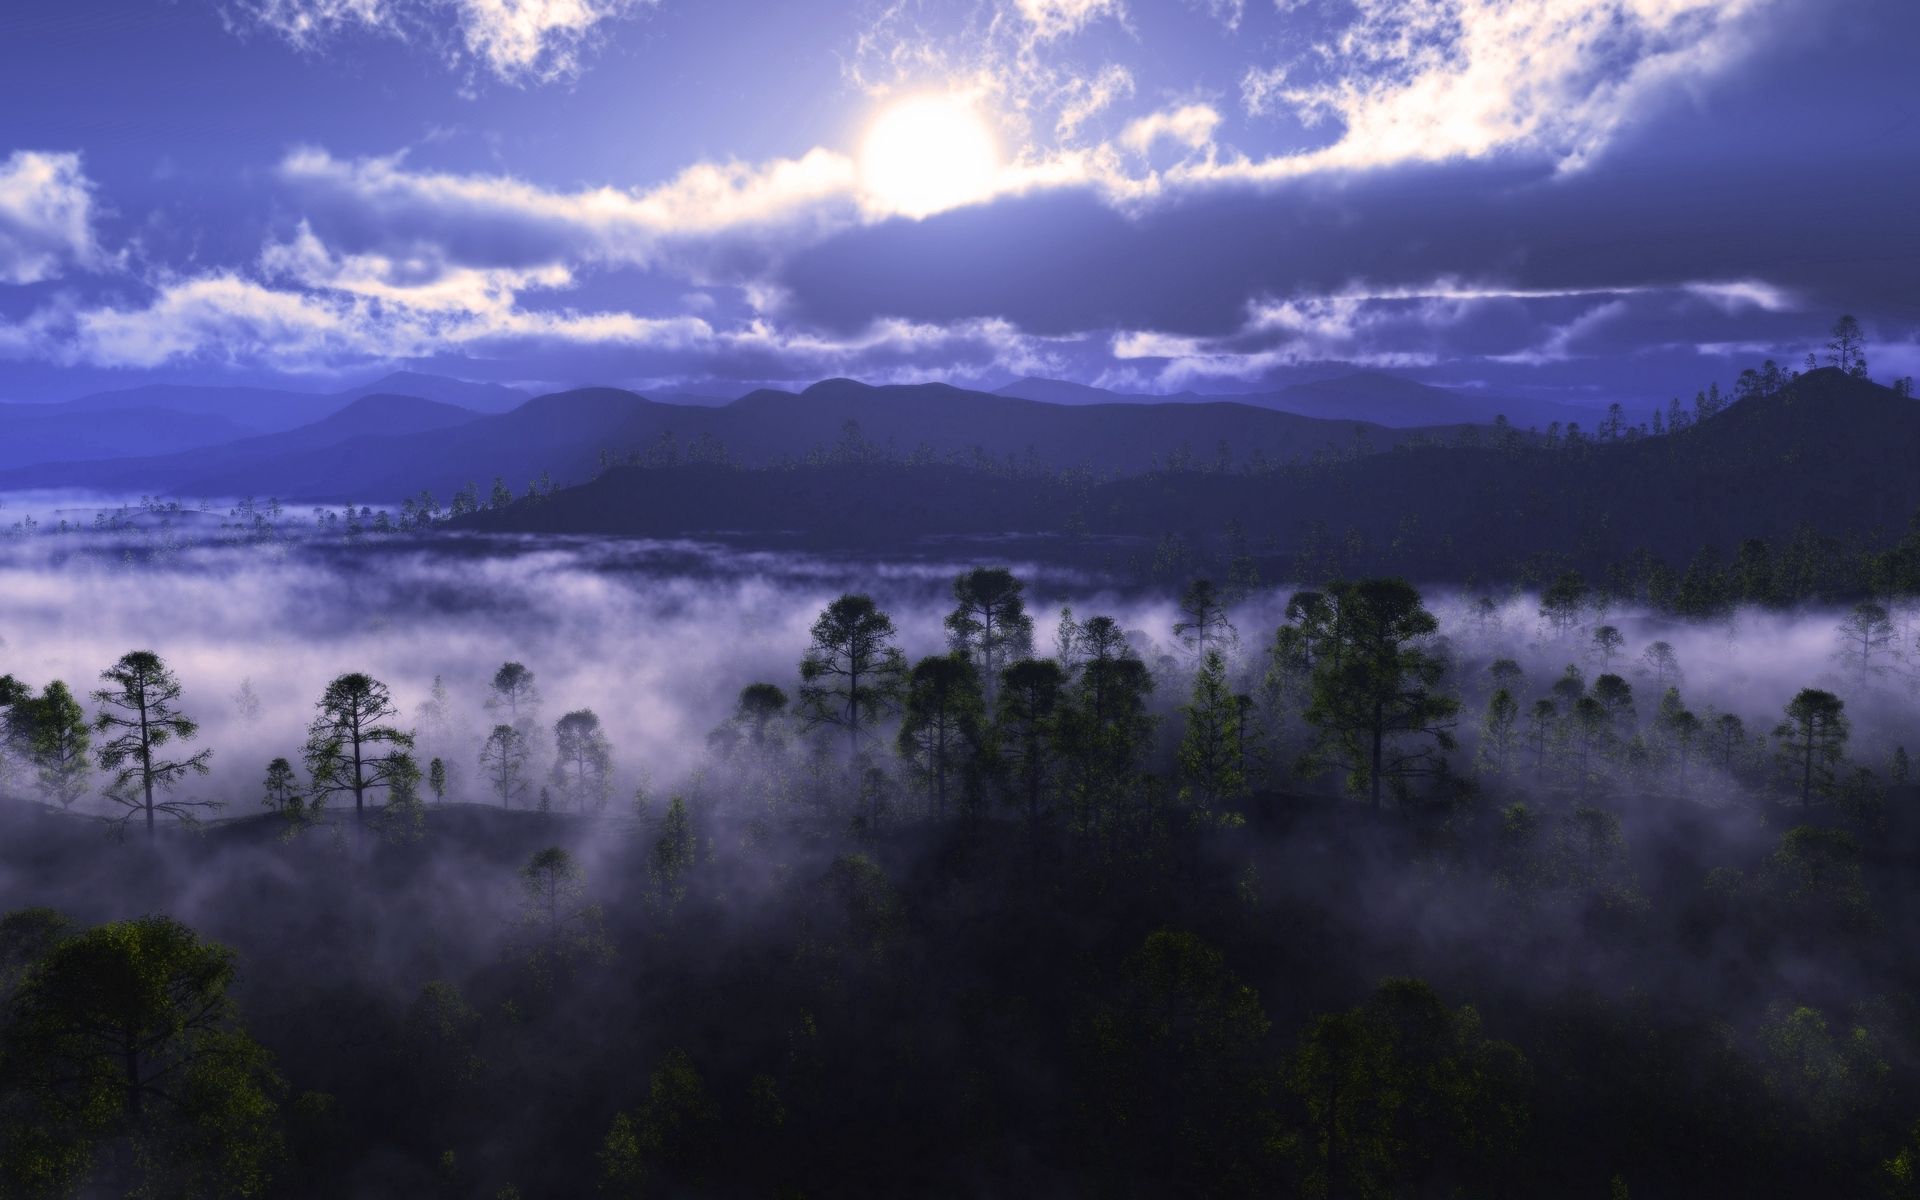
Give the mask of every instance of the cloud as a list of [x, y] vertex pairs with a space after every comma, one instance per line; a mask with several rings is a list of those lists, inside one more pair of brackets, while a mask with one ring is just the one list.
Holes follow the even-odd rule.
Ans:
[[1119, 0], [1015, 0], [1019, 13], [1032, 28], [1036, 36], [1044, 40], [1074, 34], [1103, 18], [1122, 18], [1125, 10]]
[[312, 148], [293, 151], [280, 164], [279, 175], [308, 200], [336, 209], [360, 238], [439, 243], [463, 262], [502, 265], [563, 261], [642, 265], [672, 261], [703, 282], [730, 282], [755, 273], [783, 244], [811, 241], [859, 220], [857, 168], [850, 157], [824, 149], [762, 163], [697, 163], [652, 189], [597, 188], [568, 192], [547, 189], [510, 176], [483, 176], [409, 170], [401, 157], [344, 160]]
[[604, 25], [651, 6], [656, 0], [228, 0], [221, 9], [230, 27], [242, 31], [257, 29], [281, 37], [299, 50], [317, 52], [344, 34], [358, 32], [425, 44], [454, 60], [476, 66], [501, 80], [513, 83], [548, 82], [577, 76]]
[[82, 170], [78, 153], [16, 151], [0, 162], [0, 283], [21, 285], [55, 279], [69, 266], [94, 269], [108, 261], [97, 243], [93, 226], [93, 186]]
[[1124, 128], [1118, 140], [1121, 145], [1139, 155], [1146, 155], [1155, 143], [1164, 139], [1172, 141], [1193, 151], [1205, 149], [1212, 144], [1215, 131], [1221, 122], [1221, 115], [1210, 106], [1203, 104], [1188, 104], [1172, 110], [1157, 112], [1133, 121]]
[[1242, 101], [1250, 115], [1288, 111], [1308, 125], [1336, 125], [1340, 134], [1326, 147], [1253, 165], [1268, 173], [1482, 157], [1515, 147], [1545, 155], [1568, 168], [1578, 168], [1599, 152], [1651, 97], [1683, 82], [1694, 82], [1738, 61], [1760, 35], [1759, 20], [1774, 0], [1456, 0], [1353, 0], [1353, 20], [1294, 63], [1250, 68], [1241, 80]]

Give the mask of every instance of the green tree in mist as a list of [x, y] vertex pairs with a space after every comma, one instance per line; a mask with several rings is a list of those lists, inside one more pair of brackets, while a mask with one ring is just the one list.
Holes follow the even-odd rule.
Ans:
[[397, 780], [410, 770], [418, 778], [409, 754], [415, 741], [412, 734], [391, 723], [399, 714], [386, 685], [364, 673], [348, 673], [334, 678], [323, 692], [302, 754], [310, 779], [309, 808], [321, 808], [332, 795], [352, 795], [357, 823], [366, 823], [366, 802], [370, 793], [391, 792]]
[[1413, 587], [1398, 578], [1332, 584], [1328, 592], [1333, 611], [1327, 645], [1314, 672], [1306, 719], [1317, 731], [1302, 764], [1307, 773], [1328, 766], [1340, 766], [1351, 789], [1366, 793], [1377, 808], [1386, 789], [1401, 794], [1411, 779], [1437, 770], [1439, 754], [1454, 749], [1452, 729], [1459, 702], [1437, 690], [1446, 666], [1427, 644], [1439, 626]]
[[112, 777], [105, 794], [127, 811], [114, 823], [119, 829], [136, 816], [143, 816], [149, 838], [154, 836], [156, 815], [162, 813], [187, 821], [194, 820], [198, 811], [218, 807], [212, 802], [174, 799], [165, 794], [190, 774], [206, 775], [212, 751], [206, 748], [184, 758], [167, 758], [160, 753], [172, 743], [193, 741], [199, 726], [177, 707], [183, 688], [161, 659], [150, 651], [130, 651], [101, 675], [108, 686], [94, 692], [91, 697], [101, 707], [94, 720], [94, 731], [105, 738], [96, 751], [100, 768]]
[[276, 1104], [281, 1087], [265, 1052], [238, 1027], [229, 991], [234, 973], [232, 952], [200, 940], [189, 928], [165, 916], [103, 925], [59, 941], [34, 965], [14, 1000], [0, 1045], [1, 1172], [10, 1195], [70, 1195], [91, 1178], [97, 1187], [128, 1195], [251, 1196], [263, 1194], [282, 1153]]
[[554, 726], [556, 758], [552, 772], [552, 780], [563, 801], [571, 803], [579, 811], [597, 811], [605, 806], [612, 794], [612, 750], [598, 717], [590, 708], [566, 713]]
[[951, 652], [965, 656], [975, 668], [987, 706], [993, 705], [999, 673], [1006, 665], [1031, 655], [1033, 620], [1024, 607], [1024, 585], [1006, 568], [981, 567], [968, 571], [957, 578], [952, 589], [957, 607], [945, 619]]
[[850, 759], [858, 759], [863, 738], [870, 735], [872, 726], [897, 709], [907, 669], [904, 656], [895, 644], [895, 630], [891, 619], [866, 595], [846, 594], [830, 603], [811, 628], [812, 641], [800, 664], [799, 714], [809, 728], [832, 727], [845, 731]]
[[524, 734], [512, 725], [502, 723], [495, 726], [482, 744], [479, 760], [493, 792], [504, 808], [511, 808], [516, 800], [524, 801], [529, 787], [526, 770], [529, 755]]
[[957, 651], [950, 655], [926, 657], [914, 666], [907, 681], [903, 716], [896, 745], [912, 776], [926, 789], [937, 819], [945, 819], [952, 787], [957, 783], [966, 784], [969, 792], [976, 759], [982, 751], [985, 713], [978, 672], [968, 655]]

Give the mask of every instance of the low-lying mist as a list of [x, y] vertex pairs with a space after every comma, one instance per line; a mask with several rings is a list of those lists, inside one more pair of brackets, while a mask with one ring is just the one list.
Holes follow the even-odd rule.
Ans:
[[[211, 775], [187, 785], [196, 797], [225, 803], [227, 816], [257, 812], [265, 764], [278, 755], [295, 761], [324, 685], [340, 673], [363, 670], [388, 684], [405, 723], [420, 727], [419, 757], [446, 761], [452, 800], [490, 801], [476, 766], [482, 737], [501, 716], [487, 709], [488, 681], [503, 661], [522, 661], [535, 675], [541, 728], [575, 708], [598, 713], [615, 750], [617, 796], [644, 782], [670, 787], [702, 762], [706, 734], [726, 717], [743, 685], [762, 679], [791, 689], [811, 623], [829, 600], [845, 591], [867, 591], [891, 614], [908, 657], [943, 652], [952, 578], [973, 563], [924, 559], [856, 560], [738, 549], [708, 542], [443, 536], [422, 540], [292, 539], [257, 545], [188, 540], [157, 556], [148, 541], [96, 536], [0, 541], [0, 670], [35, 688], [60, 678], [84, 698], [107, 665], [132, 648], [158, 652], [184, 682], [183, 705], [214, 752]], [[1645, 649], [1664, 641], [1680, 668], [1674, 682], [1694, 709], [1736, 713], [1763, 734], [1799, 688], [1821, 686], [1847, 699], [1857, 744], [1913, 741], [1914, 615], [1895, 613], [1897, 632], [1878, 667], [1864, 678], [1837, 659], [1838, 611], [1740, 611], [1712, 622], [1687, 622], [1632, 609], [1588, 614], [1573, 632], [1551, 634], [1534, 595], [1512, 594], [1490, 609], [1474, 595], [1430, 587], [1426, 595], [1450, 647], [1468, 755], [1490, 661], [1513, 657], [1527, 674], [1516, 693], [1524, 707], [1574, 663], [1590, 678], [1608, 669], [1632, 681], [1643, 720], [1660, 699]], [[1036, 653], [1050, 652], [1061, 606], [1117, 618], [1158, 677], [1154, 706], [1165, 713], [1184, 700], [1189, 677], [1172, 632], [1178, 597], [1114, 588], [1096, 577], [1016, 562], [1035, 620]], [[1239, 683], [1255, 690], [1293, 584], [1249, 590], [1234, 603]], [[1604, 622], [1625, 639], [1611, 664], [1596, 659], [1590, 630]], [[417, 720], [438, 678], [448, 693], [445, 725]], [[532, 778], [545, 778], [537, 739]]]

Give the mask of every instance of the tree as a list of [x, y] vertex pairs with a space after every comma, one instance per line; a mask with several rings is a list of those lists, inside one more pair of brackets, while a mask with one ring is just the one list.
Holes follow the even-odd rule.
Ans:
[[1720, 768], [1729, 774], [1733, 772], [1737, 753], [1746, 745], [1746, 729], [1743, 720], [1737, 714], [1723, 713], [1716, 718], [1714, 724]]
[[189, 774], [206, 775], [212, 751], [205, 748], [185, 758], [167, 759], [159, 753], [171, 743], [193, 741], [199, 726], [178, 709], [182, 685], [155, 653], [135, 650], [123, 656], [100, 677], [110, 685], [91, 694], [101, 709], [94, 719], [94, 732], [108, 736], [96, 751], [100, 768], [113, 776], [105, 794], [127, 810], [115, 823], [117, 829], [142, 813], [149, 838], [155, 835], [155, 819], [158, 812], [191, 822], [198, 810], [215, 808], [215, 802], [172, 799], [165, 795]]
[[699, 1176], [723, 1143], [721, 1117], [701, 1076], [684, 1050], [670, 1049], [649, 1078], [648, 1098], [635, 1112], [618, 1112], [598, 1155], [601, 1169], [600, 1192], [620, 1200], [636, 1200], [657, 1195], [703, 1194]]
[[1843, 315], [1834, 325], [1826, 348], [1828, 365], [1835, 367], [1854, 377], [1863, 378], [1867, 377], [1867, 364], [1864, 354], [1864, 335], [1860, 322], [1851, 315]]
[[1424, 607], [1417, 591], [1403, 580], [1387, 578], [1333, 584], [1327, 593], [1333, 608], [1331, 637], [1339, 649], [1323, 656], [1314, 674], [1306, 719], [1318, 732], [1303, 764], [1308, 772], [1329, 765], [1343, 766], [1349, 788], [1368, 793], [1376, 808], [1388, 784], [1398, 792], [1410, 778], [1435, 770], [1435, 752], [1454, 749], [1452, 729], [1459, 702], [1436, 691], [1447, 666], [1427, 645], [1439, 624]]
[[385, 685], [363, 672], [338, 675], [322, 692], [302, 756], [311, 781], [310, 808], [322, 807], [330, 796], [352, 794], [357, 824], [365, 825], [368, 793], [391, 790], [398, 776], [412, 767], [409, 755], [414, 743], [413, 735], [389, 723], [399, 714]]
[[427, 781], [429, 789], [433, 794], [436, 803], [444, 803], [448, 785], [448, 780], [446, 764], [441, 758], [435, 757], [430, 762], [427, 774]]
[[525, 735], [514, 726], [502, 723], [495, 726], [483, 743], [480, 754], [480, 764], [503, 808], [511, 808], [515, 799], [524, 799], [529, 786], [525, 771], [528, 754]]
[[1075, 804], [1089, 829], [1097, 829], [1125, 790], [1147, 745], [1153, 722], [1146, 709], [1146, 698], [1153, 689], [1153, 676], [1129, 645], [1115, 620], [1096, 615], [1082, 625], [1081, 646], [1085, 656], [1071, 700], [1058, 714], [1054, 728], [1057, 750], [1070, 767], [1068, 780]]
[[532, 717], [540, 702], [540, 694], [536, 686], [534, 673], [518, 661], [510, 661], [503, 664], [491, 678], [486, 703], [487, 711], [507, 710], [508, 723], [518, 726], [522, 719]]
[[1260, 1159], [1275, 1133], [1268, 1051], [1270, 1024], [1257, 991], [1231, 971], [1222, 952], [1188, 931], [1163, 929], [1150, 933], [1127, 959], [1076, 1031], [1083, 1083], [1079, 1089], [1098, 1140], [1087, 1161], [1098, 1172], [1087, 1191], [1099, 1195], [1186, 1195], [1209, 1196], [1272, 1194], [1272, 1167]]
[[1216, 587], [1209, 579], [1192, 580], [1184, 589], [1180, 597], [1179, 617], [1173, 627], [1173, 633], [1197, 668], [1211, 652], [1229, 653], [1237, 643], [1237, 634], [1226, 610], [1225, 604]]
[[238, 688], [231, 698], [237, 715], [244, 724], [250, 727], [256, 725], [262, 716], [262, 703], [253, 686], [251, 678], [247, 677], [242, 680]]
[[1815, 794], [1828, 795], [1832, 793], [1850, 729], [1844, 710], [1844, 702], [1832, 693], [1816, 689], [1802, 689], [1785, 708], [1787, 720], [1776, 727], [1774, 734], [1783, 775], [1790, 786], [1797, 790], [1803, 807], [1810, 807]]
[[1618, 628], [1612, 625], [1602, 625], [1595, 628], [1592, 634], [1592, 656], [1597, 659], [1603, 672], [1611, 671], [1612, 661], [1622, 654], [1625, 640]]
[[862, 738], [869, 735], [872, 726], [897, 708], [906, 670], [905, 658], [894, 643], [895, 633], [892, 621], [867, 595], [845, 594], [828, 605], [811, 629], [812, 642], [800, 664], [799, 712], [809, 728], [832, 726], [846, 731], [850, 760], [858, 758]]
[[897, 737], [897, 750], [908, 762], [912, 773], [928, 790], [938, 820], [946, 817], [950, 782], [958, 775], [966, 774], [982, 746], [985, 713], [978, 674], [971, 659], [961, 650], [949, 655], [924, 658], [914, 666], [907, 683], [904, 715]]
[[684, 799], [677, 795], [671, 798], [652, 846], [648, 862], [649, 880], [655, 901], [670, 909], [685, 897], [685, 878], [695, 865], [696, 845], [694, 832]]
[[1331, 1198], [1494, 1194], [1495, 1173], [1518, 1149], [1529, 1118], [1525, 1097], [1532, 1073], [1526, 1060], [1512, 1044], [1484, 1037], [1478, 1013], [1471, 1006], [1449, 1011], [1429, 987], [1416, 979], [1388, 979], [1361, 1008], [1319, 1017], [1292, 1058], [1286, 1082], [1306, 1109], [1308, 1128], [1300, 1144], [1306, 1196]]
[[1527, 734], [1527, 744], [1533, 758], [1533, 772], [1537, 778], [1545, 774], [1549, 749], [1559, 725], [1559, 712], [1553, 700], [1543, 698], [1536, 701], [1529, 713], [1529, 724]]
[[1540, 614], [1546, 621], [1556, 637], [1566, 637], [1580, 621], [1588, 593], [1587, 584], [1577, 571], [1565, 571], [1542, 594]]
[[521, 923], [535, 934], [537, 943], [536, 964], [543, 968], [557, 967], [582, 952], [602, 953], [606, 948], [601, 929], [601, 912], [597, 906], [584, 903], [586, 876], [569, 850], [554, 845], [535, 852], [518, 872], [522, 895]]
[[578, 811], [603, 808], [611, 796], [612, 754], [610, 744], [595, 713], [589, 708], [566, 713], [555, 725], [556, 758], [551, 777], [563, 800], [572, 802]]
[[281, 1089], [266, 1053], [238, 1027], [229, 991], [234, 975], [233, 955], [171, 918], [155, 916], [103, 925], [55, 943], [32, 969], [16, 997], [0, 1048], [0, 1108], [9, 1126], [0, 1132], [0, 1162], [9, 1195], [72, 1194], [109, 1150], [136, 1176], [119, 1191], [145, 1195], [261, 1195], [281, 1151], [276, 1098]]
[[1037, 830], [1041, 816], [1041, 797], [1057, 759], [1053, 746], [1056, 725], [1066, 685], [1066, 671], [1053, 660], [1024, 659], [1003, 671], [995, 714], [997, 742], [1010, 767], [1022, 797], [1030, 830]]
[[787, 711], [789, 699], [785, 691], [776, 685], [764, 682], [746, 685], [737, 699], [733, 720], [748, 746], [760, 753], [776, 750], [784, 743], [780, 725]]
[[270, 761], [263, 784], [263, 804], [273, 812], [289, 816], [299, 816], [304, 806], [304, 801], [298, 787], [297, 776], [289, 760], [283, 757], [276, 757]]
[[1208, 810], [1245, 790], [1245, 766], [1241, 755], [1240, 707], [1227, 681], [1225, 663], [1219, 649], [1208, 649], [1196, 675], [1191, 700], [1180, 708], [1186, 719], [1186, 730], [1178, 750], [1178, 762], [1183, 783], [1182, 796]]
[[21, 700], [10, 708], [7, 715], [8, 728], [34, 769], [37, 787], [49, 800], [66, 809], [86, 793], [90, 765], [89, 756], [91, 733], [85, 713], [65, 683], [56, 680], [46, 686], [39, 697]]
[[1871, 679], [1885, 674], [1888, 669], [1882, 660], [1890, 655], [1895, 640], [1895, 629], [1885, 608], [1875, 603], [1861, 603], [1856, 605], [1837, 628], [1839, 646], [1835, 657], [1855, 675], [1858, 686], [1864, 689]]
[[1683, 682], [1684, 678], [1677, 656], [1672, 645], [1664, 640], [1657, 640], [1649, 645], [1641, 655], [1640, 672], [1651, 677], [1654, 689], [1662, 692]]
[[1506, 777], [1511, 771], [1513, 750], [1518, 737], [1518, 705], [1508, 688], [1500, 687], [1490, 699], [1483, 720], [1479, 748], [1479, 759], [1484, 770], [1497, 777]]
[[974, 665], [987, 705], [992, 706], [999, 673], [1006, 665], [1032, 654], [1032, 619], [1025, 610], [1022, 584], [1007, 568], [974, 568], [955, 579], [953, 590], [957, 608], [945, 619], [951, 652], [966, 656]]

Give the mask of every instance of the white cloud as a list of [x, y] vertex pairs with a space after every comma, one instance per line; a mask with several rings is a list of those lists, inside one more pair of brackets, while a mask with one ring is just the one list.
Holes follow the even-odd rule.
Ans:
[[1301, 62], [1251, 69], [1242, 79], [1242, 102], [1251, 115], [1289, 109], [1305, 122], [1338, 124], [1339, 139], [1323, 149], [1264, 164], [1270, 169], [1361, 168], [1401, 162], [1480, 157], [1519, 146], [1550, 155], [1566, 168], [1578, 168], [1600, 150], [1653, 92], [1712, 73], [1740, 55], [1758, 31], [1757, 18], [1769, 0], [1356, 0], [1354, 21]]
[[1211, 146], [1214, 132], [1222, 120], [1220, 114], [1210, 106], [1203, 104], [1188, 104], [1175, 109], [1158, 112], [1139, 118], [1128, 124], [1119, 136], [1120, 144], [1139, 155], [1146, 155], [1154, 144], [1163, 139], [1175, 142], [1195, 152]]
[[859, 220], [856, 163], [845, 155], [818, 148], [796, 159], [779, 159], [764, 163], [698, 163], [657, 187], [637, 191], [608, 187], [569, 192], [554, 191], [508, 176], [483, 176], [411, 171], [399, 157], [339, 160], [321, 150], [305, 149], [288, 154], [279, 168], [282, 178], [300, 187], [344, 199], [373, 215], [415, 224], [422, 235], [474, 225], [524, 234], [555, 252], [569, 252], [584, 261], [649, 265], [676, 252], [698, 263], [702, 242], [788, 235], [820, 236]]
[[58, 277], [67, 266], [94, 268], [107, 261], [95, 240], [92, 184], [83, 173], [79, 154], [17, 151], [0, 162], [0, 283], [29, 284]]
[[229, 0], [222, 9], [231, 28], [266, 30], [302, 50], [317, 51], [342, 34], [356, 31], [429, 44], [456, 60], [469, 62], [508, 82], [547, 82], [576, 75], [604, 25], [652, 5], [656, 0]]
[[1032, 28], [1037, 37], [1043, 40], [1074, 34], [1101, 18], [1119, 18], [1124, 16], [1124, 8], [1119, 0], [1015, 0], [1019, 13]]

